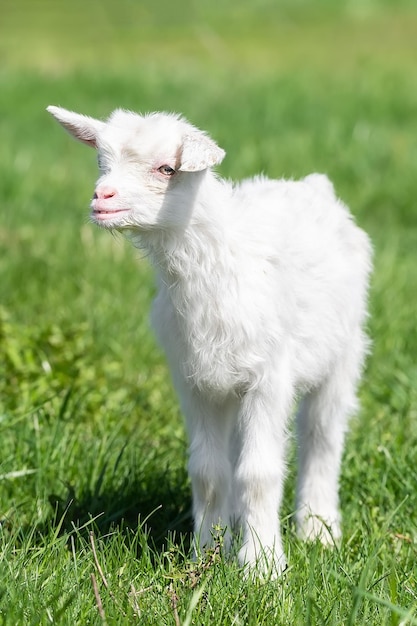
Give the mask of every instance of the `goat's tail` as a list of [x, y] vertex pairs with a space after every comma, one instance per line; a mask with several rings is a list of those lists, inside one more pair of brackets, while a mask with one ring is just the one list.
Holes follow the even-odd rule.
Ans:
[[331, 196], [332, 198], [336, 198], [333, 184], [325, 174], [314, 173], [309, 175], [303, 179], [305, 183], [309, 184], [312, 187], [318, 192], [326, 196]]

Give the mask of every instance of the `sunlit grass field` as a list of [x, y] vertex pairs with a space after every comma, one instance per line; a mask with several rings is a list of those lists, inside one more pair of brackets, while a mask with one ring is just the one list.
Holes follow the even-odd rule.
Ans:
[[[417, 201], [417, 9], [412, 1], [242, 0], [206, 3], [188, 0], [144, 4], [132, 0], [81, 2], [5, 0], [0, 13], [0, 624], [279, 625], [417, 625]], [[88, 223], [88, 207], [96, 175], [95, 153], [69, 139], [44, 111], [50, 103], [103, 118], [118, 106], [140, 111], [161, 110], [178, 111], [209, 132], [228, 153], [218, 172], [235, 180], [261, 172], [271, 177], [299, 178], [313, 171], [327, 172], [358, 222], [373, 238], [375, 268], [370, 299], [369, 331], [373, 344], [360, 392], [361, 411], [351, 422], [341, 478], [344, 539], [335, 551], [297, 541], [292, 520], [295, 470], [292, 451], [282, 516], [285, 544], [290, 566], [279, 581], [255, 582], [246, 579], [235, 562], [222, 558], [217, 550], [196, 562], [190, 561], [190, 490], [186, 469], [186, 436], [164, 359], [150, 331], [147, 317], [155, 285], [148, 262], [120, 238], [98, 231]]]

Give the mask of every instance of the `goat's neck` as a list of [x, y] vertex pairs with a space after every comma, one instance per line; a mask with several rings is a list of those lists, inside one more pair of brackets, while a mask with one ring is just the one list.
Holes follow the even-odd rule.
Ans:
[[213, 274], [217, 273], [220, 265], [228, 264], [230, 257], [227, 233], [227, 220], [225, 220], [225, 211], [230, 203], [230, 191], [225, 184], [217, 180], [211, 172], [207, 172], [200, 182], [193, 201], [193, 206], [188, 223], [184, 228], [173, 232], [163, 232], [155, 239], [150, 252], [153, 263], [161, 275], [165, 283], [172, 286], [189, 283], [190, 288], [197, 279], [201, 286], [205, 283], [213, 282]]

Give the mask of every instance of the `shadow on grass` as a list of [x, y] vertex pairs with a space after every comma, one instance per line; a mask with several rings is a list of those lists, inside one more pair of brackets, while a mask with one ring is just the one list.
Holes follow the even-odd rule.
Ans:
[[127, 479], [125, 484], [111, 491], [100, 490], [100, 479], [93, 490], [83, 493], [79, 498], [71, 486], [67, 486], [67, 493], [65, 498], [50, 495], [49, 501], [54, 510], [53, 518], [46, 524], [52, 525], [61, 533], [70, 533], [76, 530], [78, 535], [87, 535], [93, 527], [97, 534], [104, 536], [116, 529], [125, 533], [135, 531], [140, 527], [146, 536], [150, 547], [158, 553], [166, 548], [168, 537], [181, 537], [181, 544], [189, 547], [192, 528], [191, 499], [185, 470], [173, 470], [168, 467], [162, 472], [153, 474], [141, 480], [140, 477]]
[[[64, 497], [50, 494], [51, 515], [35, 528], [21, 528], [20, 533], [22, 538], [29, 534], [43, 543], [52, 533], [56, 536], [68, 536], [68, 543], [77, 548], [79, 541], [87, 540], [91, 531], [104, 540], [115, 532], [126, 536], [139, 531], [145, 537], [148, 545], [157, 556], [165, 551], [172, 542], [181, 546], [185, 553], [189, 552], [191, 544], [192, 518], [191, 513], [191, 496], [185, 470], [167, 468], [159, 473], [155, 472], [150, 475], [125, 478], [125, 483], [113, 489], [102, 489], [101, 475], [92, 489], [84, 491], [78, 495], [72, 485], [66, 485], [67, 492]], [[142, 544], [140, 540], [137, 544], [139, 550]]]

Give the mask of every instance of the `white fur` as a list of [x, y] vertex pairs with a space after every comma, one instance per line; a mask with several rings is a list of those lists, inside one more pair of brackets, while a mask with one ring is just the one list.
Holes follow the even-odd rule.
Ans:
[[[285, 474], [285, 453], [288, 422], [298, 393], [304, 394], [298, 415], [299, 467], [296, 515], [299, 536], [331, 543], [341, 535], [337, 483], [348, 415], [356, 408], [356, 388], [368, 342], [363, 331], [371, 253], [367, 236], [355, 225], [346, 207], [337, 199], [329, 179], [316, 173], [299, 182], [267, 180], [261, 177], [234, 185], [219, 179], [209, 168], [223, 159], [224, 152], [206, 135], [177, 116], [159, 113], [143, 116], [118, 110], [104, 123], [52, 106], [50, 112], [77, 138], [98, 148], [101, 171], [92, 205], [92, 218], [98, 225], [124, 232], [136, 246], [147, 251], [159, 275], [159, 292], [154, 303], [152, 321], [160, 342], [165, 350], [187, 424], [190, 443], [189, 471], [192, 482], [196, 545], [201, 548], [210, 544], [214, 525], [227, 527], [227, 541], [234, 526], [241, 530], [240, 562], [278, 573], [286, 566], [278, 518]], [[175, 170], [172, 176], [158, 169], [166, 164]]]

